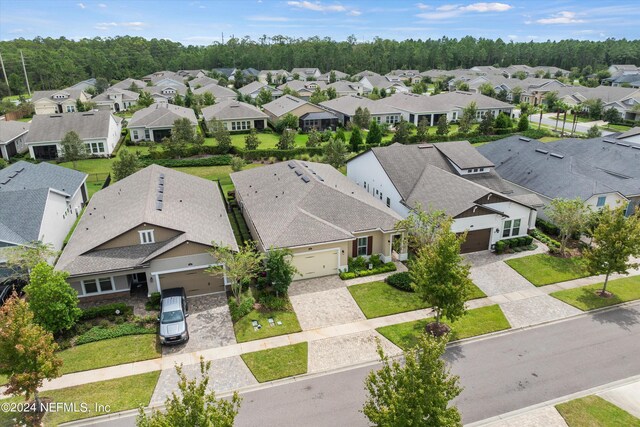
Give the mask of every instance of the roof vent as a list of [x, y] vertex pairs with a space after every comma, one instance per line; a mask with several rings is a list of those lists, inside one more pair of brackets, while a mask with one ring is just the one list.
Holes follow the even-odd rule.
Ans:
[[635, 146], [631, 146], [631, 148], [640, 150], [640, 146], [639, 146], [633, 145]]
[[82, 116], [92, 116], [95, 114], [93, 113], [86, 113], [82, 114]]
[[526, 142], [530, 142], [531, 140], [530, 138], [524, 137], [519, 137], [519, 140]]
[[604, 142], [612, 144], [616, 144], [614, 143], [616, 142], [610, 139], [603, 139]]
[[9, 178], [5, 180], [6, 181], [0, 182], [0, 184], [1, 184], [5, 185], [11, 181], [11, 179]]
[[163, 207], [163, 202], [161, 201], [156, 201], [156, 210], [158, 211], [162, 211]]
[[419, 150], [420, 149], [433, 148], [433, 145], [431, 144], [424, 144], [422, 145], [418, 145]]
[[539, 153], [546, 154], [550, 153], [549, 152], [548, 150], [540, 149], [536, 149], [535, 151]]
[[163, 201], [163, 193], [158, 193], [157, 197], [157, 201]]
[[303, 173], [299, 170], [296, 170], [295, 172], [297, 176], [301, 176], [302, 174]]
[[301, 178], [305, 183], [309, 183], [310, 181], [309, 177], [308, 177], [305, 175], [304, 174]]
[[618, 142], [617, 145], [625, 147], [630, 147], [630, 144], [626, 143]]
[[320, 176], [318, 175], [316, 176], [319, 181], [324, 182], [324, 179]]
[[157, 189], [158, 194], [159, 193], [163, 193], [164, 189], [163, 185], [159, 185]]
[[564, 155], [556, 153], [550, 153], [550, 156], [560, 159], [563, 159], [564, 157]]
[[291, 169], [295, 169], [296, 165], [294, 164], [296, 163], [290, 162], [289, 161], [288, 166]]

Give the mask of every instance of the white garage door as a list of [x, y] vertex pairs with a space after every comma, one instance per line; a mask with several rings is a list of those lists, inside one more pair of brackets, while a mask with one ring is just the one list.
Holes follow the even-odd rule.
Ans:
[[332, 250], [328, 251], [324, 251], [311, 253], [306, 253], [296, 254], [293, 259], [293, 263], [300, 274], [295, 278], [297, 280], [330, 275], [338, 273], [338, 254], [337, 250]]
[[161, 289], [168, 289], [176, 287], [184, 287], [188, 297], [205, 294], [224, 291], [224, 277], [222, 273], [214, 275], [211, 275], [205, 272], [204, 269], [198, 269], [159, 275], [160, 281]]

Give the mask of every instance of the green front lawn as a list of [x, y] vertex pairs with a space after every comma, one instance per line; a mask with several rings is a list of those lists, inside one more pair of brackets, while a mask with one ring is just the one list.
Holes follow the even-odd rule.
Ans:
[[[236, 339], [239, 343], [293, 333], [302, 331], [294, 311], [260, 311], [254, 309], [248, 314], [240, 319], [233, 325]], [[262, 326], [261, 329], [255, 330], [252, 324], [252, 320], [256, 320]], [[269, 326], [268, 318], [273, 318], [276, 326]], [[282, 325], [277, 324], [278, 321], [282, 321]]]
[[[452, 324], [447, 322], [451, 328], [451, 341], [457, 340], [502, 330], [509, 329], [510, 325], [499, 306], [497, 305], [490, 306], [469, 310], [465, 316]], [[382, 327], [377, 329], [379, 333], [401, 348], [408, 349], [415, 346], [420, 335], [424, 333], [425, 327], [428, 322], [434, 322], [434, 317]]]
[[[78, 406], [83, 403], [87, 404], [89, 412], [75, 411], [68, 411], [50, 412], [45, 416], [43, 425], [54, 426], [75, 420], [84, 419], [106, 414], [135, 409], [141, 406], [148, 406], [161, 371], [154, 372], [97, 382], [61, 389], [41, 392], [41, 398], [48, 398], [55, 402], [74, 403]], [[0, 425], [13, 425], [11, 413], [0, 411]], [[13, 397], [6, 402], [24, 402], [23, 398]], [[102, 405], [102, 408], [109, 407], [109, 411], [96, 409], [96, 405]]]
[[596, 396], [588, 396], [557, 405], [555, 407], [564, 419], [569, 427], [616, 427], [621, 426], [636, 427], [640, 426], [640, 420], [622, 409], [600, 397]]
[[161, 352], [156, 342], [156, 334], [144, 334], [142, 335], [133, 335], [98, 341], [76, 346], [70, 348], [59, 352], [58, 355], [63, 359], [62, 373], [66, 374], [74, 372], [89, 370], [139, 361], [157, 358], [161, 357]]
[[581, 310], [586, 311], [634, 300], [640, 299], [640, 276], [633, 276], [609, 281], [606, 289], [614, 295], [609, 298], [604, 298], [596, 295], [596, 291], [602, 289], [603, 283], [600, 283], [582, 287], [554, 292], [550, 295]]
[[557, 257], [547, 254], [537, 254], [534, 255], [506, 260], [507, 264], [535, 286], [542, 286], [555, 283], [567, 281], [589, 276], [581, 257], [563, 258]]
[[[89, 174], [106, 174], [111, 173], [111, 169], [112, 165], [114, 159], [110, 158], [92, 158], [90, 159], [80, 160], [76, 162], [76, 170]], [[58, 165], [72, 169], [73, 169], [73, 162], [62, 162]]]
[[308, 351], [308, 343], [305, 342], [297, 344], [284, 346], [240, 355], [259, 383], [307, 373]]
[[631, 129], [631, 127], [630, 126], [614, 124], [606, 124], [608, 125], [602, 128], [608, 130], [609, 130], [617, 132], [625, 132]]
[[[384, 282], [377, 281], [357, 285], [349, 286], [348, 289], [354, 299], [364, 314], [368, 318], [372, 318], [421, 309], [430, 307], [420, 300], [419, 296], [416, 293], [403, 291], [391, 286]], [[486, 296], [481, 290], [474, 285], [469, 299], [481, 298]]]

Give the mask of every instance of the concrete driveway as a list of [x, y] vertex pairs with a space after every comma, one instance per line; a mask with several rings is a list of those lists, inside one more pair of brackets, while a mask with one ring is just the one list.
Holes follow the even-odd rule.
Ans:
[[189, 316], [187, 320], [190, 338], [186, 344], [174, 346], [163, 346], [163, 355], [187, 353], [212, 348], [225, 346], [236, 343], [232, 322], [227, 303], [227, 298], [225, 294], [216, 294], [193, 297], [188, 299], [188, 310]]

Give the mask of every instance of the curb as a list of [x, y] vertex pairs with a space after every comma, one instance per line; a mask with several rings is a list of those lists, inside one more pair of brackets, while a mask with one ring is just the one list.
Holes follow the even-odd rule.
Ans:
[[552, 406], [572, 400], [587, 396], [604, 392], [640, 381], [640, 375], [631, 377], [581, 391], [543, 402], [503, 414], [482, 420], [467, 424], [465, 424], [465, 427], [477, 427], [486, 426], [498, 421], [503, 421], [511, 419], [523, 414], [542, 408]]

